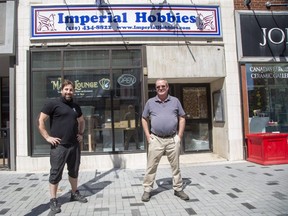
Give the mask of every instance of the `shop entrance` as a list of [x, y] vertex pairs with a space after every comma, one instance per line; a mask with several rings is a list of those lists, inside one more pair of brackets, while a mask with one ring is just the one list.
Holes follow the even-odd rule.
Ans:
[[82, 150], [92, 152], [120, 152], [124, 151], [135, 152], [144, 150], [144, 145], [142, 131], [140, 127], [140, 117], [142, 112], [141, 101], [141, 91], [140, 91], [142, 83], [140, 82], [141, 78], [141, 70], [136, 69], [130, 70], [113, 70], [111, 79], [106, 79], [112, 81], [111, 83], [112, 88], [106, 93], [105, 98], [103, 95], [92, 102], [85, 103], [90, 106], [84, 106], [83, 101], [81, 107], [86, 121], [87, 129], [84, 135], [84, 145]]
[[185, 153], [190, 152], [195, 152], [212, 151], [212, 134], [211, 115], [210, 90], [209, 85], [203, 85], [180, 85], [175, 88], [179, 88], [178, 92], [181, 102], [186, 113], [186, 124], [183, 142], [184, 144], [184, 149], [183, 149]]
[[[177, 84], [169, 83], [169, 92], [172, 96], [176, 96], [180, 101], [187, 115], [186, 118], [186, 124], [183, 142], [183, 150], [185, 153], [194, 152], [208, 152], [212, 151], [212, 134], [210, 93], [210, 89], [209, 84]], [[155, 88], [155, 84], [149, 84], [149, 98], [156, 96]]]

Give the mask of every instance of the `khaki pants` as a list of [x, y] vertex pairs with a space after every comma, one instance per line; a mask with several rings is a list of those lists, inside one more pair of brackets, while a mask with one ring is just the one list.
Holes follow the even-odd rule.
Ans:
[[176, 135], [172, 138], [161, 138], [151, 134], [151, 139], [149, 143], [148, 151], [147, 166], [146, 173], [144, 179], [143, 185], [144, 187], [144, 191], [148, 192], [152, 191], [158, 165], [164, 153], [166, 153], [169, 162], [171, 166], [173, 178], [173, 189], [176, 191], [181, 191], [183, 186], [183, 181], [181, 175], [179, 163], [180, 149], [180, 139], [178, 135]]

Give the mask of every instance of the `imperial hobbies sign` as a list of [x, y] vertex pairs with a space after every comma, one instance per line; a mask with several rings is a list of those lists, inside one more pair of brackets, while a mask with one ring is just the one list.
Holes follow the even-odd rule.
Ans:
[[222, 37], [220, 21], [220, 10], [219, 6], [190, 6], [162, 4], [157, 6], [153, 5], [107, 5], [99, 7], [95, 5], [88, 5], [38, 6], [31, 6], [31, 39], [52, 38], [90, 37], [147, 37], [145, 36], [154, 37], [198, 37], [217, 38]]

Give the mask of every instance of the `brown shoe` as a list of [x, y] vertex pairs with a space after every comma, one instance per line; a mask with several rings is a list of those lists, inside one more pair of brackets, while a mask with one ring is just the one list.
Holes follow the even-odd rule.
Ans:
[[145, 190], [142, 196], [142, 201], [144, 202], [148, 202], [150, 199], [150, 193], [149, 192], [145, 192]]
[[174, 195], [178, 197], [183, 200], [189, 200], [189, 196], [183, 191], [174, 191]]

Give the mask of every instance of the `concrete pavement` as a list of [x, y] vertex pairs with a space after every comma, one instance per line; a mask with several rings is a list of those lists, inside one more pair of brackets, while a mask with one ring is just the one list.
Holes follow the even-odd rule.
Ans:
[[[80, 170], [79, 187], [80, 192], [87, 197], [88, 203], [69, 202], [70, 195], [69, 193], [70, 187], [67, 176], [67, 172], [63, 173], [63, 178], [59, 185], [58, 199], [62, 206], [62, 212], [56, 216], [88, 216], [92, 215], [127, 216], [173, 216], [198, 215], [215, 216], [219, 215], [240, 216], [249, 215], [288, 216], [288, 164], [265, 166], [245, 161], [227, 162], [192, 164], [181, 164], [182, 175], [185, 185], [185, 191], [190, 197], [190, 201], [184, 201], [174, 196], [171, 183], [171, 171], [169, 165], [160, 165], [157, 174], [150, 202], [142, 203], [141, 198], [143, 191], [142, 184], [145, 170], [115, 169], [100, 171], [95, 164], [95, 170]], [[26, 216], [47, 215], [52, 215], [49, 209], [48, 171], [44, 173], [22, 173], [10, 171], [0, 171], [0, 215]]]

